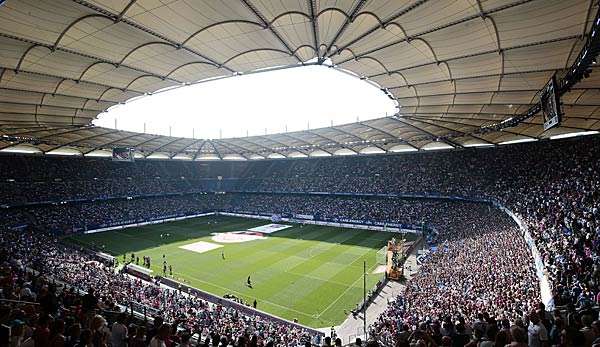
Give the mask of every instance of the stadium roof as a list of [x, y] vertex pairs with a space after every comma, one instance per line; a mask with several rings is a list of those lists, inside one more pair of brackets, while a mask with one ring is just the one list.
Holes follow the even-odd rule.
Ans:
[[[560, 78], [576, 59], [588, 37], [598, 8], [594, 1], [586, 0], [285, 0], [8, 0], [0, 9], [0, 136], [0, 149], [32, 144], [44, 152], [67, 148], [86, 154], [112, 147], [133, 147], [146, 156], [197, 159], [224, 159], [364, 153], [494, 144], [547, 137], [563, 133], [600, 129], [600, 77], [594, 72], [563, 96], [565, 116], [562, 126], [544, 132], [540, 114], [507, 129], [479, 134], [474, 131], [526, 112], [537, 100], [537, 94], [555, 72]], [[296, 66], [312, 61], [322, 65], [331, 60], [333, 68], [346, 70], [377, 85], [401, 106], [396, 116], [324, 128], [289, 133], [226, 139], [194, 139], [136, 133], [93, 126], [91, 122], [99, 113], [116, 104], [169, 88], [240, 74]]]

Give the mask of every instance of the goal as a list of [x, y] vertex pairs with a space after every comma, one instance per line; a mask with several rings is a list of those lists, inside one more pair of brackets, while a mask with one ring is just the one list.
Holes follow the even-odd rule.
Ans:
[[379, 250], [377, 251], [376, 256], [376, 261], [378, 265], [387, 265], [387, 251], [388, 245], [384, 246]]

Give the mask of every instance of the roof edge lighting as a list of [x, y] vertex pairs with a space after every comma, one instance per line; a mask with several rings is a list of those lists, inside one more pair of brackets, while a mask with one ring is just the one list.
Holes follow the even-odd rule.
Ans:
[[495, 145], [491, 143], [472, 143], [470, 144], [463, 144], [463, 147], [492, 147]]
[[600, 132], [595, 130], [591, 131], [576, 132], [559, 134], [560, 135], [549, 136], [550, 140], [569, 138], [581, 136], [586, 136], [590, 135], [599, 134]]
[[516, 144], [520, 143], [533, 142], [538, 141], [538, 139], [534, 138], [524, 138], [520, 139], [510, 140], [498, 143], [498, 145]]

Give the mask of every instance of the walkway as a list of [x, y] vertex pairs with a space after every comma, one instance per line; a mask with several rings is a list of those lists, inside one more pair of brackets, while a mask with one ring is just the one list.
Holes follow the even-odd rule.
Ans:
[[[374, 299], [367, 308], [366, 317], [367, 315], [367, 325], [372, 324], [385, 310], [389, 301], [393, 301], [395, 297], [402, 293], [405, 287], [404, 282], [389, 281], [386, 285]], [[354, 341], [358, 337], [364, 338], [363, 322], [364, 320], [362, 312], [355, 318], [350, 314], [344, 322], [339, 326], [335, 328], [337, 335], [341, 338], [344, 345]], [[419, 247], [415, 247], [415, 249], [408, 257], [405, 263], [405, 275], [408, 280], [418, 271], [418, 266], [416, 257], [416, 253]], [[330, 333], [329, 329], [322, 329], [328, 336]]]

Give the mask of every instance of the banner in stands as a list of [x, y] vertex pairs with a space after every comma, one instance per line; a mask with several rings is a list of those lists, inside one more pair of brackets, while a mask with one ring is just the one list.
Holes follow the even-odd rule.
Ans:
[[314, 218], [314, 216], [313, 215], [305, 214], [293, 214], [294, 219], [295, 218], [307, 220], [313, 220]]
[[548, 311], [554, 310], [554, 303], [551, 286], [550, 282], [548, 278], [543, 260], [527, 227], [517, 215], [507, 208], [495, 201], [492, 201], [494, 205], [506, 213], [517, 223], [530, 250], [534, 259], [534, 265], [540, 285], [540, 292], [542, 300]]

